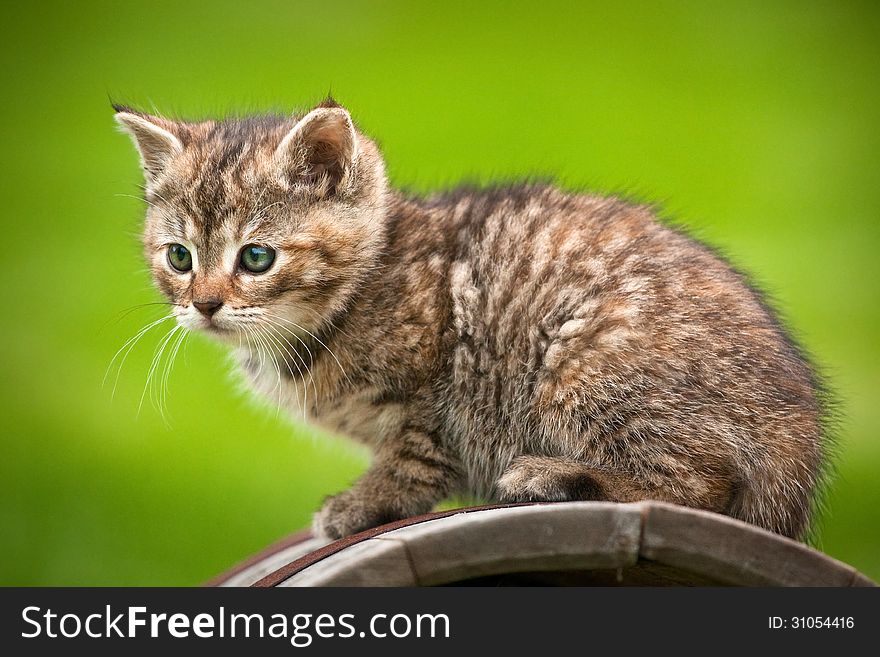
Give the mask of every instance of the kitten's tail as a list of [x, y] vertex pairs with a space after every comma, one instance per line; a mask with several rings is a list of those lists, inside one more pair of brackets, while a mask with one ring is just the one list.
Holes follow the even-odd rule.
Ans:
[[802, 539], [808, 534], [820, 476], [818, 460], [807, 454], [799, 457], [768, 458], [766, 463], [760, 464], [754, 463], [747, 467], [736, 489], [727, 512], [730, 516], [794, 539]]

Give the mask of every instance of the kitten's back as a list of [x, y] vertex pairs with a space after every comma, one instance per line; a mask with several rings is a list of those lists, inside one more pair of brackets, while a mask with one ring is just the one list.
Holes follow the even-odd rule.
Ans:
[[490, 489], [514, 454], [555, 452], [607, 470], [634, 473], [639, 485], [620, 493], [639, 497], [668, 495], [668, 481], [678, 482], [671, 501], [683, 503], [724, 498], [732, 501], [723, 511], [785, 534], [798, 535], [806, 523], [822, 457], [822, 410], [812, 370], [756, 291], [724, 261], [706, 247], [658, 222], [648, 209], [611, 198], [568, 195], [548, 187], [523, 187], [457, 195], [445, 200], [456, 245], [450, 273], [453, 320], [458, 336], [449, 377], [457, 400], [449, 416], [472, 463], [470, 477], [480, 490]]

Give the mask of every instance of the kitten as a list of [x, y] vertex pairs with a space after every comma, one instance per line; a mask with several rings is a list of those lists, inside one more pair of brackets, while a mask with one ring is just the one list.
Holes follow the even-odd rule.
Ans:
[[251, 386], [295, 414], [368, 444], [375, 455], [371, 468], [350, 489], [328, 499], [313, 521], [317, 532], [336, 538], [431, 509], [439, 501], [459, 492], [498, 501], [661, 500], [726, 514], [793, 538], [805, 535], [825, 456], [823, 392], [810, 365], [754, 289], [710, 249], [657, 221], [649, 208], [611, 198], [567, 194], [546, 185], [456, 191], [421, 200], [390, 189], [377, 145], [356, 129], [347, 110], [329, 100], [302, 116], [261, 116], [220, 121], [178, 122], [115, 105], [117, 122], [135, 138], [146, 177], [145, 253], [157, 286], [172, 303], [179, 324], [230, 344]]

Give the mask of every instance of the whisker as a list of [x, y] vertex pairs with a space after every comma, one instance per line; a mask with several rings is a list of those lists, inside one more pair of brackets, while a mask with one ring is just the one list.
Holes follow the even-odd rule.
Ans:
[[[306, 396], [307, 394], [305, 378], [296, 361], [292, 361], [294, 366], [300, 374], [300, 377], [303, 382], [303, 407], [305, 407], [308, 398]], [[299, 400], [299, 386], [296, 381], [291, 370], [288, 362], [285, 358], [285, 365], [287, 365], [287, 371], [290, 372], [291, 377], [291, 381], [293, 384], [293, 388], [296, 393], [296, 399]], [[305, 413], [303, 417], [305, 420]], [[256, 325], [255, 330], [258, 328]]]
[[[293, 356], [288, 350], [282, 341], [286, 341], [283, 337], [277, 334], [271, 327], [267, 327], [267, 334], [275, 343], [279, 345], [293, 362], [294, 367], [296, 367], [304, 385], [304, 390], [302, 406], [303, 421], [307, 420], [306, 410], [307, 408], [307, 385], [304, 379], [304, 373], [295, 360], [293, 360]], [[290, 367], [290, 361], [282, 357], [296, 389], [298, 399], [298, 390], [293, 373]]]
[[306, 312], [319, 323], [323, 323], [350, 340], [354, 339], [352, 335], [346, 331], [341, 327], [337, 326], [330, 320], [311, 308], [302, 307], [297, 309]]
[[160, 401], [160, 407], [167, 410], [167, 403], [169, 384], [169, 379], [173, 369], [177, 355], [182, 345], [186, 339], [190, 335], [188, 331], [184, 329], [179, 334], [171, 349], [163, 371], [162, 382], [160, 389], [161, 394]]
[[280, 366], [265, 336], [265, 331], [259, 325], [255, 325], [255, 330], [261, 337], [264, 342], [268, 354], [272, 361], [277, 379], [276, 388], [278, 392], [278, 400], [276, 404], [276, 419], [279, 413], [282, 403], [282, 395], [283, 391]]
[[[267, 315], [262, 318], [265, 322], [269, 323], [286, 333], [288, 333], [298, 340], [305, 350], [309, 358], [309, 368], [314, 367], [314, 356], [310, 349], [308, 344], [302, 340], [300, 336], [296, 335], [295, 331], [290, 328], [285, 326], [273, 316]], [[304, 359], [302, 361], [305, 367]]]
[[262, 318], [274, 329], [272, 329], [287, 346], [292, 353], [293, 357], [297, 358], [302, 365], [302, 369], [309, 375], [309, 382], [305, 382], [305, 376], [301, 370], [300, 375], [305, 389], [310, 383], [313, 389], [314, 395], [316, 412], [320, 397], [312, 370], [314, 362], [313, 355], [308, 349], [307, 345], [304, 345], [309, 357], [309, 364], [307, 365], [303, 356], [295, 348], [285, 335], [294, 335], [290, 330], [268, 317]]
[[[304, 359], [285, 337], [284, 340], [298, 358], [309, 375], [315, 394], [316, 404], [319, 396], [312, 371], [314, 363], [313, 355], [309, 349], [307, 344], [303, 341], [290, 330], [268, 316], [264, 316], [263, 321], [270, 325], [275, 327], [279, 332], [283, 331], [292, 335], [302, 344], [309, 356], [309, 365], [306, 364]], [[304, 385], [306, 385], [304, 377], [301, 373]]]
[[183, 328], [179, 325], [175, 325], [166, 335], [158, 346], [151, 362], [146, 381], [138, 406], [137, 416], [139, 417], [148, 389], [150, 390], [151, 401], [153, 399], [151, 383], [155, 371], [160, 361], [165, 348], [168, 343], [178, 330]]
[[152, 322], [139, 330], [136, 334], [127, 340], [116, 352], [109, 363], [102, 382], [102, 388], [106, 383], [107, 378], [114, 364], [120, 353], [128, 347], [119, 364], [110, 398], [114, 399], [120, 375], [129, 354], [135, 345], [149, 330], [165, 321], [174, 317], [173, 313]]
[[[156, 190], [151, 190], [149, 193], [157, 198], [167, 205], [171, 205], [170, 204], [167, 199], [163, 196]], [[144, 200], [146, 200], [147, 188], [143, 185], [138, 185], [144, 193]]]
[[263, 369], [264, 361], [264, 356], [252, 328], [244, 327], [250, 340], [256, 348], [259, 359], [259, 367], [257, 372], [255, 375], [255, 380], [259, 378], [262, 373]]
[[[286, 353], [290, 360], [281, 356], [282, 359], [291, 377], [291, 380], [295, 380], [290, 366], [292, 362], [297, 369], [300, 377], [304, 379], [303, 373], [298, 364], [276, 334], [268, 325], [263, 332], [275, 345], [280, 346], [282, 350]], [[307, 397], [304, 396], [303, 401], [303, 408], [307, 403]], [[307, 393], [307, 388], [304, 387], [304, 393]], [[297, 388], [297, 399], [298, 397], [298, 386]]]
[[167, 306], [174, 307], [176, 304], [169, 302], [149, 302], [147, 303], [138, 304], [119, 311], [118, 315], [116, 317], [109, 319], [102, 325], [102, 329], [112, 323], [116, 324], [129, 315], [137, 310], [155, 306]]
[[154, 203], [142, 196], [138, 196], [131, 194], [121, 193], [117, 193], [113, 196], [120, 197], [124, 197], [134, 199], [139, 201], [144, 202], [153, 207], [159, 207]]
[[[276, 319], [286, 322], [296, 328], [308, 334], [325, 349], [333, 358], [350, 385], [354, 385], [352, 381], [338, 359], [334, 352], [321, 340], [315, 335], [308, 330], [293, 321], [270, 312], [266, 311], [267, 315]], [[294, 337], [298, 337], [294, 332]]]
[[168, 365], [168, 359], [165, 357], [176, 342], [178, 337], [183, 331], [182, 327], [176, 327], [164, 342], [160, 351], [155, 370], [149, 383], [150, 388], [149, 393], [151, 403], [158, 412], [164, 424], [168, 425], [163, 387], [163, 378], [165, 369]]
[[253, 325], [251, 335], [260, 347], [261, 359], [260, 369], [256, 378], [262, 373], [264, 363], [263, 358], [264, 355], [271, 358], [278, 376], [278, 382], [273, 390], [268, 392], [270, 396], [273, 393], [275, 389], [279, 389], [279, 402], [276, 406], [276, 418], [280, 405], [280, 375], [277, 362], [271, 352], [266, 341], [262, 336], [259, 326]]

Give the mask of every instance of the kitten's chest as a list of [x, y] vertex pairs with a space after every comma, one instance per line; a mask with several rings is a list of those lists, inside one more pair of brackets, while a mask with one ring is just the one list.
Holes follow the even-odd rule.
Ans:
[[401, 429], [404, 419], [404, 410], [402, 404], [383, 401], [379, 390], [371, 388], [365, 388], [354, 392], [344, 394], [332, 399], [321, 400], [313, 407], [310, 419], [313, 423], [332, 432], [341, 434], [357, 440], [368, 445], [375, 445], [384, 438], [396, 435]]
[[341, 434], [372, 446], [379, 440], [398, 431], [402, 425], [403, 409], [400, 403], [388, 403], [377, 388], [366, 386], [340, 393], [339, 387], [328, 384], [328, 373], [319, 366], [303, 376], [290, 374], [256, 360], [244, 358], [240, 362], [246, 380], [250, 388], [270, 404], [279, 408], [293, 419], [309, 422], [331, 432]]

